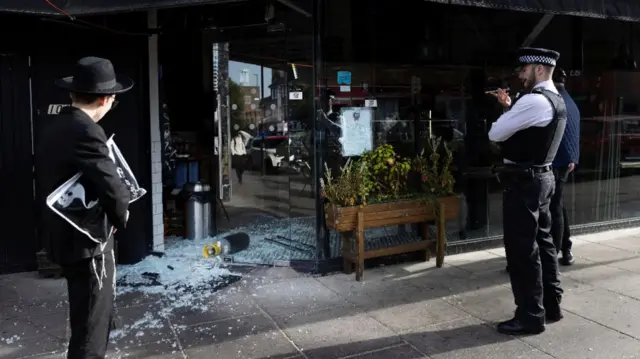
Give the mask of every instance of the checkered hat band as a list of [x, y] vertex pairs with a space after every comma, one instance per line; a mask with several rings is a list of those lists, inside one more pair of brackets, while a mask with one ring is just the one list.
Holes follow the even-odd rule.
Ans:
[[521, 56], [518, 60], [522, 63], [529, 64], [533, 64], [537, 63], [542, 64], [546, 64], [552, 66], [556, 66], [556, 60], [552, 58], [544, 56], [536, 55], [527, 55], [525, 56]]

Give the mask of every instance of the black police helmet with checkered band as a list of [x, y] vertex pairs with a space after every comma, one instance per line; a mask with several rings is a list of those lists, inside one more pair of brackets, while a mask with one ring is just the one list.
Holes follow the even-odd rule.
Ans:
[[552, 50], [541, 48], [521, 47], [517, 52], [518, 62], [519, 66], [523, 66], [531, 64], [538, 65], [543, 65], [555, 67], [558, 60], [560, 56], [559, 52]]

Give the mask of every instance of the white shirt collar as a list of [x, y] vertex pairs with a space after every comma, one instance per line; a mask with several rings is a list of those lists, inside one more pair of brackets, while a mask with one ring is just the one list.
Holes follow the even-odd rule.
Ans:
[[543, 88], [549, 90], [553, 92], [558, 93], [557, 89], [555, 86], [555, 85], [551, 79], [550, 80], [546, 80], [538, 83], [534, 86], [534, 90], [536, 88]]

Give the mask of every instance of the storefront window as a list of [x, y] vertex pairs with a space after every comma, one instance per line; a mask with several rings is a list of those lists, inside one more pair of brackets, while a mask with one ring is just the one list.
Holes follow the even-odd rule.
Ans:
[[[570, 76], [565, 86], [581, 112], [580, 161], [564, 192], [571, 224], [584, 226], [638, 218], [640, 193], [632, 189], [640, 164], [640, 118], [636, 71], [634, 25], [616, 21], [557, 16], [540, 29], [542, 14], [461, 6], [418, 0], [408, 0], [400, 6], [390, 1], [336, 0], [301, 1], [302, 8], [275, 3], [271, 20], [241, 34], [221, 31], [212, 37], [221, 39], [213, 45], [213, 70], [219, 104], [213, 128], [206, 129], [215, 137], [214, 185], [217, 193], [216, 226], [220, 235], [244, 232], [252, 238], [249, 248], [233, 255], [233, 261], [260, 264], [289, 264], [293, 261], [317, 261], [341, 256], [341, 236], [326, 226], [322, 184], [340, 175], [345, 165], [371, 150], [390, 147], [398, 157], [411, 161], [429, 149], [429, 142], [438, 139], [451, 153], [452, 192], [459, 198], [458, 216], [448, 221], [446, 234], [449, 245], [502, 238], [502, 188], [491, 169], [502, 161], [499, 147], [489, 141], [487, 131], [504, 111], [486, 90], [508, 87], [514, 99], [523, 87], [514, 74], [515, 52], [522, 44], [555, 49], [561, 53], [560, 64]], [[416, 226], [393, 226], [366, 230], [367, 247], [377, 249], [418, 240]], [[191, 153], [186, 144], [198, 137], [194, 120], [187, 130], [190, 108], [186, 105], [173, 131], [177, 153]], [[173, 187], [178, 188], [198, 177], [187, 163], [183, 163]], [[397, 190], [386, 187], [387, 194]]]
[[[447, 236], [450, 245], [476, 239], [502, 237], [502, 188], [491, 171], [492, 166], [502, 161], [498, 147], [490, 142], [487, 135], [491, 125], [502, 113], [502, 108], [484, 91], [495, 87], [510, 88], [514, 98], [522, 87], [513, 72], [515, 50], [529, 37], [543, 15], [438, 4], [421, 1], [408, 1], [400, 7], [391, 2], [367, 3], [355, 0], [348, 3], [335, 0], [326, 0], [323, 10], [324, 26], [321, 30], [322, 52], [316, 61], [317, 87], [327, 92], [325, 122], [321, 130], [327, 133], [324, 160], [334, 177], [348, 160], [358, 156], [345, 156], [341, 148], [339, 124], [342, 115], [360, 111], [372, 113], [373, 148], [389, 143], [398, 155], [411, 158], [423, 151], [429, 138], [440, 138], [453, 152], [452, 172], [456, 182], [455, 191], [460, 197], [462, 205], [458, 219], [447, 222]], [[640, 141], [635, 138], [640, 130], [639, 102], [633, 53], [632, 26], [621, 22], [557, 16], [527, 45], [557, 49], [561, 54], [560, 65], [571, 75], [566, 87], [582, 113], [580, 149], [580, 162], [565, 191], [565, 199], [572, 225], [586, 225], [637, 217], [640, 194], [631, 188], [640, 164]], [[374, 247], [415, 240], [416, 233], [409, 228], [395, 226], [371, 230], [366, 234], [368, 245]], [[331, 257], [339, 256], [339, 233], [329, 231]]]

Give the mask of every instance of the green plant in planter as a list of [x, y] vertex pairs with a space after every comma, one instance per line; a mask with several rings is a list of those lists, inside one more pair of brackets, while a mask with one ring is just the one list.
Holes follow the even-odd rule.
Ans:
[[392, 146], [388, 144], [384, 144], [371, 151], [364, 152], [359, 161], [362, 167], [365, 168], [364, 186], [370, 190], [370, 194], [380, 200], [389, 199], [395, 199], [400, 197], [406, 193], [407, 183], [407, 177], [411, 167], [410, 161], [397, 155]]
[[365, 204], [369, 193], [369, 188], [365, 184], [365, 178], [367, 174], [366, 169], [362, 164], [349, 160], [341, 169], [340, 175], [334, 179], [326, 163], [325, 164], [325, 178], [320, 180], [322, 193], [322, 197], [330, 203], [345, 207], [352, 206], [359, 204]]
[[454, 194], [454, 190], [455, 180], [452, 173], [451, 169], [451, 165], [453, 161], [453, 154], [446, 142], [443, 142], [442, 145], [444, 149], [445, 155], [443, 161], [442, 167], [440, 171], [441, 182], [442, 188], [442, 195], [450, 195]]
[[[429, 138], [427, 141], [427, 153], [424, 151], [412, 161], [412, 170], [418, 173], [420, 177], [421, 191], [436, 197], [447, 196], [453, 194], [453, 187], [455, 183], [450, 167], [453, 159], [453, 154], [446, 144], [439, 138]], [[442, 154], [440, 152], [441, 145], [443, 149]]]

